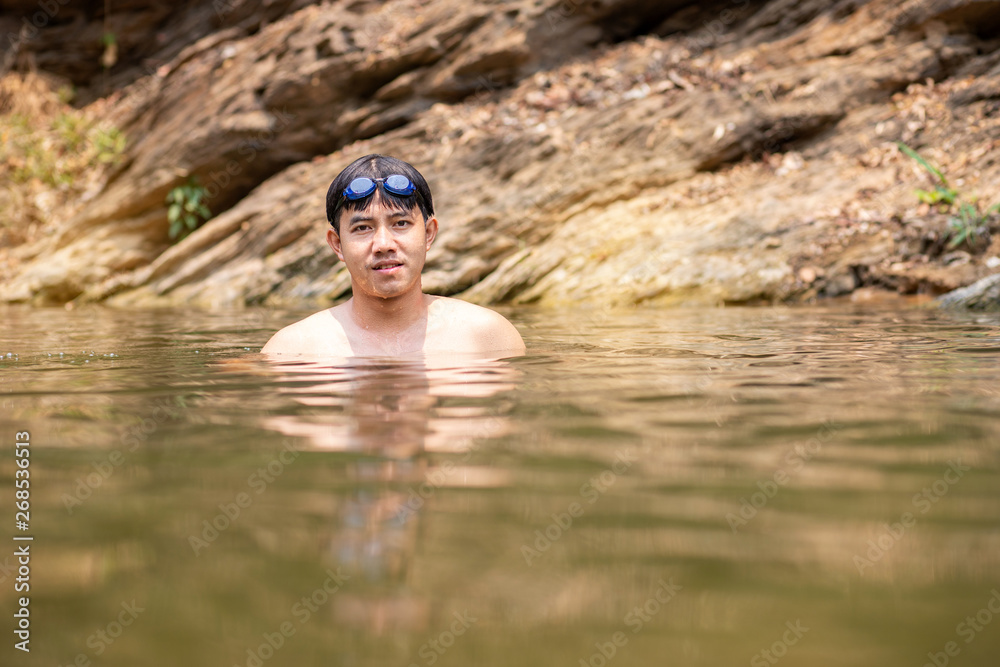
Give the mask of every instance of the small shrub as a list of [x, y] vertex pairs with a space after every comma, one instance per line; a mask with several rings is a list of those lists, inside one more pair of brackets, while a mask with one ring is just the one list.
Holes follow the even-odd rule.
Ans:
[[117, 165], [123, 160], [126, 143], [126, 137], [116, 128], [105, 128], [99, 127], [92, 133], [93, 142], [97, 152], [96, 158], [99, 163]]
[[948, 223], [951, 231], [951, 238], [949, 242], [949, 248], [955, 248], [964, 242], [971, 249], [976, 249], [981, 246], [985, 246], [989, 238], [989, 230], [992, 216], [1000, 211], [1000, 204], [994, 205], [982, 213], [976, 204], [964, 202], [959, 207], [958, 214], [949, 217]]
[[20, 114], [11, 114], [0, 118], [0, 133], [4, 141], [0, 149], [0, 178], [8, 168], [10, 179], [15, 183], [26, 183], [34, 181], [53, 187], [71, 186], [88, 171], [120, 162], [124, 158], [127, 137], [115, 128], [90, 122], [81, 112], [64, 111], [48, 120], [37, 121]]
[[169, 192], [166, 199], [168, 206], [168, 220], [169, 224], [168, 235], [171, 240], [179, 240], [184, 238], [198, 227], [202, 222], [211, 218], [211, 213], [203, 202], [205, 198], [206, 190], [195, 177], [191, 179], [185, 184], [176, 187]]
[[943, 211], [954, 213], [948, 218], [949, 234], [948, 247], [953, 249], [964, 243], [969, 249], [974, 251], [988, 244], [990, 228], [993, 216], [1000, 211], [1000, 203], [984, 210], [975, 198], [966, 198], [949, 184], [942, 172], [931, 164], [914, 150], [902, 142], [896, 142], [901, 151], [918, 162], [937, 182], [934, 190], [917, 189], [915, 193], [920, 201], [927, 204], [939, 206]]

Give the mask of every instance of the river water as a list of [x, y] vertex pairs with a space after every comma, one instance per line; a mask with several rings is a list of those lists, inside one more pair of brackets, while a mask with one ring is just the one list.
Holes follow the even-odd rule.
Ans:
[[[509, 311], [530, 349], [524, 359], [430, 366], [376, 359], [335, 367], [305, 362], [269, 363], [254, 354], [274, 330], [303, 314], [283, 311], [204, 312], [0, 309], [0, 432], [6, 445], [0, 465], [8, 546], [0, 549], [4, 665], [253, 666], [608, 665], [996, 665], [1000, 640], [1000, 318], [919, 310], [791, 309]], [[30, 655], [14, 650], [16, 558], [14, 536], [30, 536]], [[14, 528], [15, 432], [30, 432], [30, 526]]]

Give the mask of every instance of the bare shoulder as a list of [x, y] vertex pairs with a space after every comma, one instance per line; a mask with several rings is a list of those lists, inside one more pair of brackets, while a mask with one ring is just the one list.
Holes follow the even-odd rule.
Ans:
[[321, 311], [283, 328], [273, 335], [261, 350], [263, 354], [279, 355], [340, 354], [350, 354], [350, 347], [345, 333], [340, 323], [333, 315], [333, 308]]
[[487, 352], [502, 352], [516, 354], [524, 354], [525, 346], [520, 333], [504, 316], [490, 309], [457, 299], [445, 297], [433, 297], [428, 307], [430, 329], [428, 333], [433, 333], [435, 339], [462, 351]]

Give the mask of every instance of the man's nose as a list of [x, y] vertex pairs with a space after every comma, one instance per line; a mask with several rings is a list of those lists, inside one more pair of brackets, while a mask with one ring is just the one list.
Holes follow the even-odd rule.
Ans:
[[389, 228], [383, 225], [378, 225], [374, 231], [373, 246], [373, 252], [384, 252], [393, 248], [395, 240]]

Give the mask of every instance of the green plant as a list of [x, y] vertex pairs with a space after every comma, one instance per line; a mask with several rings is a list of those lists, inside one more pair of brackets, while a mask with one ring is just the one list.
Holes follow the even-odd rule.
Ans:
[[971, 248], [975, 248], [988, 237], [991, 216], [1000, 211], [1000, 204], [994, 205], [981, 214], [976, 204], [964, 202], [959, 206], [958, 215], [950, 216], [948, 223], [951, 230], [951, 239], [949, 243], [949, 248], [956, 247], [964, 242]]
[[120, 162], [124, 156], [126, 137], [114, 127], [95, 124], [81, 113], [71, 109], [62, 111], [52, 117], [35, 119], [19, 114], [0, 116], [0, 180], [7, 179], [20, 184], [35, 182], [62, 189], [72, 188], [80, 176], [89, 171]]
[[954, 248], [964, 243], [973, 251], [988, 238], [992, 217], [1000, 211], [1000, 203], [982, 211], [978, 201], [974, 198], [965, 199], [962, 194], [950, 186], [942, 172], [931, 164], [914, 150], [902, 142], [897, 142], [898, 147], [907, 155], [915, 160], [939, 182], [933, 191], [918, 189], [914, 191], [921, 202], [931, 205], [938, 205], [948, 212], [954, 212], [956, 206], [958, 211], [948, 218], [950, 233], [949, 248]]
[[167, 234], [171, 240], [180, 240], [196, 229], [202, 221], [207, 220], [211, 217], [211, 213], [203, 202], [207, 190], [199, 182], [197, 177], [193, 177], [186, 184], [175, 187], [167, 195], [169, 229]]
[[[70, 216], [82, 205], [84, 193], [107, 183], [111, 166], [124, 158], [126, 137], [106, 121], [97, 121], [93, 114], [68, 106], [74, 91], [67, 85], [55, 92], [47, 83], [43, 86], [27, 85], [35, 75], [22, 76], [20, 84], [12, 78], [10, 85], [15, 85], [18, 104], [6, 113], [0, 114], [0, 226], [16, 229], [18, 238], [34, 238], [42, 229]], [[0, 98], [9, 94], [8, 82], [4, 82], [7, 93], [0, 91]]]
[[950, 206], [954, 204], [959, 196], [958, 192], [950, 187], [942, 172], [932, 165], [915, 151], [902, 142], [897, 142], [898, 147], [907, 155], [915, 160], [929, 173], [940, 182], [933, 191], [919, 189], [915, 191], [919, 200], [924, 203], [932, 205], [941, 203]]
[[83, 145], [87, 138], [88, 124], [85, 118], [77, 114], [64, 112], [59, 114], [55, 119], [53, 126], [61, 143], [65, 150], [76, 152]]
[[93, 142], [97, 152], [97, 159], [99, 163], [105, 164], [112, 163], [116, 164], [120, 162], [123, 156], [126, 145], [126, 137], [117, 129], [112, 127], [107, 129], [102, 127], [98, 127], [93, 130]]

